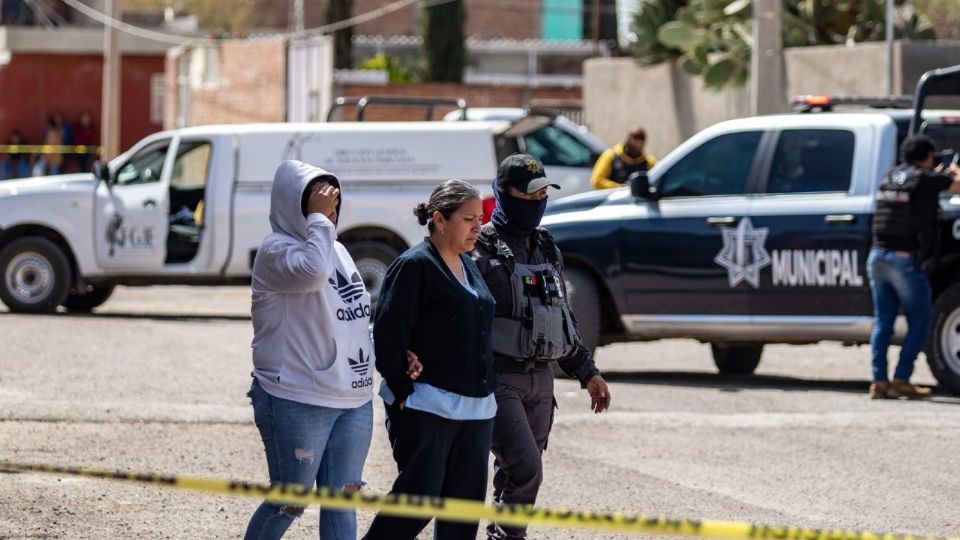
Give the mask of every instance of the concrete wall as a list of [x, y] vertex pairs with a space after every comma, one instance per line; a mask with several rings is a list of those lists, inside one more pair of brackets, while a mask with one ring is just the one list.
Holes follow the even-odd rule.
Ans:
[[[217, 123], [286, 122], [286, 87], [288, 83], [286, 42], [278, 39], [255, 41], [221, 41], [216, 81], [198, 86], [191, 76], [189, 66], [194, 50], [188, 47], [171, 49], [166, 58], [164, 128], [169, 129], [177, 127], [180, 116], [184, 117], [183, 126]], [[388, 96], [446, 98], [465, 98], [470, 107], [524, 107], [532, 100], [550, 103], [580, 102], [581, 89], [558, 86], [493, 85], [432, 83], [386, 85], [348, 84], [334, 84], [333, 96]], [[365, 119], [385, 121], [424, 119], [426, 110], [420, 107], [372, 106], [365, 113]], [[354, 119], [354, 108], [345, 106], [339, 118]], [[453, 107], [438, 107], [433, 117], [438, 119]], [[326, 117], [326, 109], [320, 115]]]
[[674, 65], [666, 63], [651, 67], [640, 67], [630, 58], [592, 59], [584, 63], [583, 101], [586, 126], [602, 140], [610, 144], [621, 141], [632, 125], [639, 124], [647, 130], [647, 150], [657, 157], [663, 156], [680, 142], [704, 127], [737, 116], [746, 116], [749, 111], [749, 101], [746, 89], [724, 91], [719, 94], [704, 93], [699, 79], [691, 77]]
[[[43, 27], [30, 27], [0, 26], [0, 50], [9, 50], [13, 53], [62, 54], [103, 54], [103, 35], [102, 28], [60, 27], [55, 30], [49, 30]], [[120, 32], [120, 49], [123, 54], [163, 56], [170, 45]]]
[[259, 40], [226, 40], [218, 45], [216, 75], [207, 82], [200, 83], [184, 71], [185, 63], [180, 59], [195, 53], [193, 48], [171, 49], [167, 56], [166, 64], [165, 129], [177, 127], [178, 114], [185, 109], [185, 126], [225, 123], [270, 122], [283, 122], [286, 118], [286, 41], [278, 37]]
[[[609, 144], [620, 141], [630, 126], [638, 122], [648, 130], [648, 149], [659, 158], [700, 130], [719, 121], [750, 115], [749, 85], [741, 90], [726, 90], [716, 95], [703, 90], [700, 79], [691, 77], [669, 64], [640, 68], [631, 58], [599, 59], [585, 61], [583, 96], [586, 123], [592, 132]], [[806, 94], [855, 95], [881, 96], [886, 93], [886, 48], [884, 43], [869, 43], [852, 46], [821, 46], [786, 49], [784, 53], [785, 79], [782, 111], [788, 112], [791, 97]], [[922, 43], [896, 42], [894, 49], [894, 94], [912, 94], [919, 75], [930, 69], [960, 64], [960, 43]]]

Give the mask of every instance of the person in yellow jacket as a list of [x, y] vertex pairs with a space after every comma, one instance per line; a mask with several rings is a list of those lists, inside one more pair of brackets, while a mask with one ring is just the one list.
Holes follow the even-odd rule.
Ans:
[[594, 189], [608, 189], [621, 187], [626, 185], [630, 174], [637, 171], [647, 171], [657, 162], [653, 156], [644, 152], [646, 134], [643, 128], [638, 125], [630, 129], [624, 142], [604, 151], [594, 165], [591, 177], [591, 184]]

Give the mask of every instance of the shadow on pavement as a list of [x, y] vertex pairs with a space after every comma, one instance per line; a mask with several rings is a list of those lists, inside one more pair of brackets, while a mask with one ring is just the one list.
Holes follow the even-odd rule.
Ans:
[[[807, 379], [786, 376], [768, 375], [728, 375], [700, 372], [664, 371], [603, 371], [603, 377], [607, 382], [649, 384], [684, 387], [710, 388], [731, 392], [755, 389], [769, 389], [789, 391], [823, 391], [862, 394], [866, 400], [869, 380]], [[934, 387], [934, 396], [926, 401], [941, 403], [960, 404], [960, 397]]]

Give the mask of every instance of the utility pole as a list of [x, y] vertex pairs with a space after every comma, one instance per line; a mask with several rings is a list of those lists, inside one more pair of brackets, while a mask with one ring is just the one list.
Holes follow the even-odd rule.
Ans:
[[[101, 129], [101, 149], [100, 160], [106, 161], [118, 155], [119, 151], [119, 127], [120, 93], [121, 89], [120, 72], [121, 55], [119, 49], [119, 31], [110, 25], [104, 24], [102, 102]], [[120, 13], [117, 0], [104, 0], [106, 17], [113, 19], [119, 19]]]
[[782, 50], [781, 13], [782, 9], [781, 0], [753, 0], [753, 46], [751, 52], [750, 86], [751, 90], [751, 112], [755, 115], [782, 112], [785, 104], [785, 91], [783, 85], [783, 59]]
[[[291, 28], [296, 32], [303, 32], [305, 28], [305, 23], [304, 0], [293, 0], [291, 8], [292, 21]], [[335, 1], [337, 0], [330, 0]]]
[[601, 0], [594, 0], [593, 5], [593, 33], [595, 49], [594, 56], [600, 56], [600, 39], [601, 17], [600, 6], [601, 8]]
[[886, 0], [886, 22], [885, 29], [886, 51], [886, 92], [887, 96], [892, 97], [894, 93], [894, 4], [893, 0]]

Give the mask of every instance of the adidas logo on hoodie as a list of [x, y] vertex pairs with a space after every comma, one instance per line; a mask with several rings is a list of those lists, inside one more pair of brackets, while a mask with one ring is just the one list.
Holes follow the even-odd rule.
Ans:
[[357, 359], [348, 357], [348, 361], [351, 369], [362, 378], [352, 383], [352, 388], [360, 388], [373, 385], [372, 377], [366, 377], [370, 366], [370, 355], [364, 355], [364, 351], [361, 348]]
[[361, 278], [357, 272], [354, 272], [349, 281], [338, 269], [336, 272], [336, 280], [331, 277], [329, 281], [346, 305], [348, 304], [347, 308], [341, 308], [337, 310], [337, 320], [348, 322], [364, 318], [369, 319], [371, 312], [371, 305], [358, 304], [355, 308], [349, 306], [364, 295], [364, 285]]

